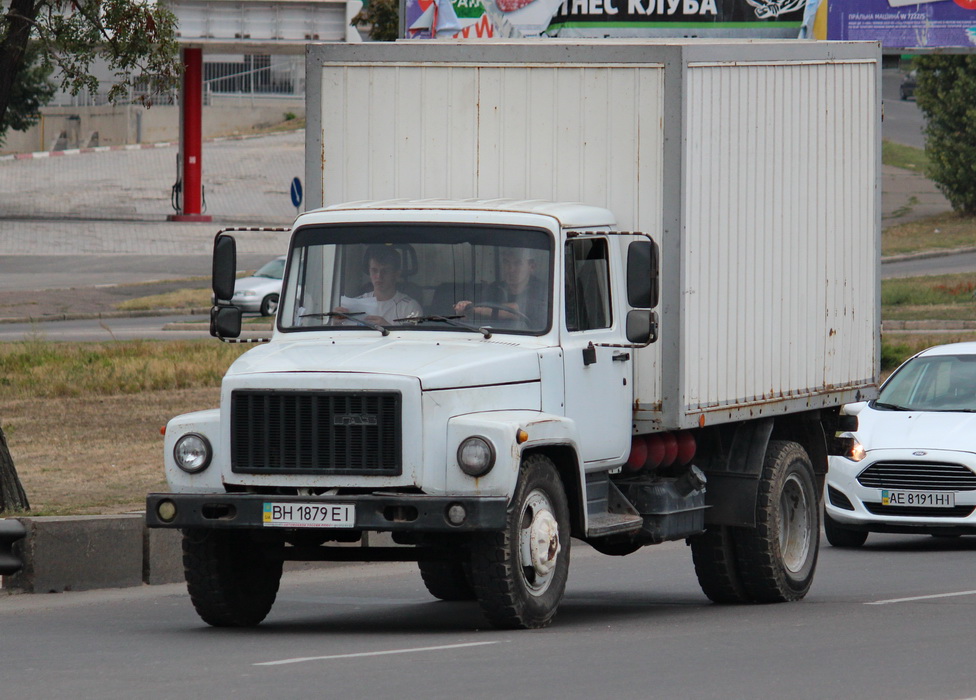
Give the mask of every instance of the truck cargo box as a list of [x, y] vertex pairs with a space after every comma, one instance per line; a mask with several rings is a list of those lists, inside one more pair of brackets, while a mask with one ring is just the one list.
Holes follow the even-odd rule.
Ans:
[[649, 233], [661, 246], [660, 342], [635, 351], [635, 430], [680, 429], [833, 405], [872, 396], [880, 362], [880, 47], [874, 43], [728, 40], [709, 41], [553, 40], [513, 42], [398, 42], [394, 44], [310, 45], [307, 52], [308, 108], [306, 175], [310, 206], [401, 198], [504, 198], [578, 202], [609, 208], [617, 218], [617, 230]]

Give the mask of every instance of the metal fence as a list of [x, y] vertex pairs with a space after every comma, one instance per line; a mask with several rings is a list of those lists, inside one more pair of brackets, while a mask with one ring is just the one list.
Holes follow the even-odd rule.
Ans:
[[[204, 62], [204, 103], [209, 104], [214, 95], [234, 95], [288, 97], [304, 98], [305, 89], [304, 62], [302, 57], [293, 56], [246, 55], [240, 60]], [[98, 106], [108, 104], [108, 93], [114, 82], [100, 79], [98, 90], [94, 93], [83, 91], [76, 95], [59, 90], [49, 105], [55, 107], [77, 107]], [[178, 90], [162, 95], [152, 95], [152, 103], [161, 105], [180, 103]], [[137, 83], [130, 97], [121, 104], [140, 102], [147, 92]]]

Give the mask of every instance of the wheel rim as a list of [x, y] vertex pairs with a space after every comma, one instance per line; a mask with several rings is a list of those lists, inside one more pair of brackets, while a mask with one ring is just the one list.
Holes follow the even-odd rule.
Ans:
[[800, 479], [795, 473], [787, 478], [780, 496], [780, 514], [779, 543], [784, 565], [791, 573], [799, 573], [807, 562], [810, 550], [810, 532], [811, 528], [810, 503], [806, 489]]
[[278, 304], [278, 299], [272, 297], [267, 301], [266, 305], [268, 312], [266, 315], [270, 316], [275, 315], [277, 310]]
[[552, 511], [552, 506], [548, 496], [542, 491], [537, 489], [532, 491], [524, 501], [519, 520], [519, 570], [527, 591], [534, 596], [543, 595], [552, 583], [561, 549], [558, 522]]

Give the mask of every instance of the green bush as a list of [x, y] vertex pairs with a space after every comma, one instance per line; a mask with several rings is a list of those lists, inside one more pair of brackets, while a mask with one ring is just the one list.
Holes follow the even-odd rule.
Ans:
[[923, 55], [915, 58], [915, 68], [917, 77], [916, 100], [927, 121], [926, 132], [926, 152], [930, 162], [928, 174], [956, 211], [965, 214], [976, 214], [976, 55]]

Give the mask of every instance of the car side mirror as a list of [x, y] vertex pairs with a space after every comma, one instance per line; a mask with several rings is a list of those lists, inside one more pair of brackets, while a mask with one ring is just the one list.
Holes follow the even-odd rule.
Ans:
[[659, 257], [657, 244], [652, 240], [648, 238], [629, 243], [627, 254], [627, 291], [628, 305], [634, 308], [653, 309], [658, 305], [659, 287]]
[[217, 304], [229, 304], [233, 296], [236, 282], [236, 242], [233, 237], [223, 234], [218, 234], [214, 241], [212, 275], [212, 289]]
[[242, 310], [238, 307], [227, 305], [218, 305], [211, 308], [210, 323], [210, 334], [215, 337], [220, 338], [239, 338], [242, 328]]
[[628, 342], [640, 345], [648, 345], [654, 343], [658, 338], [658, 319], [656, 311], [645, 309], [635, 309], [628, 312], [626, 319], [626, 335]]

